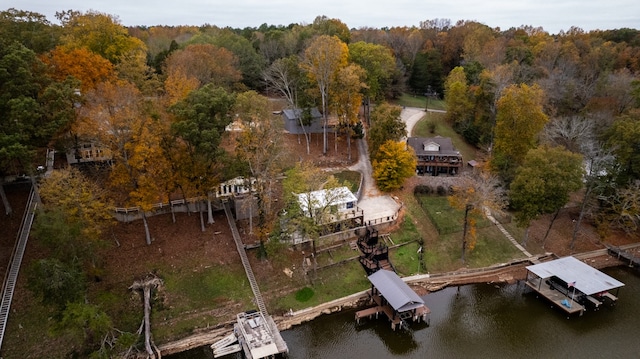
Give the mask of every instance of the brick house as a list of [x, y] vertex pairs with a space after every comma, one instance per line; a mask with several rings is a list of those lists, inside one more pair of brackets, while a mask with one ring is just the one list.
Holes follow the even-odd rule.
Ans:
[[431, 138], [409, 137], [406, 144], [414, 149], [417, 159], [416, 173], [419, 175], [430, 175], [434, 176], [441, 175], [458, 175], [462, 169], [463, 165], [462, 156], [459, 151], [455, 149], [450, 138], [446, 138], [439, 136]]

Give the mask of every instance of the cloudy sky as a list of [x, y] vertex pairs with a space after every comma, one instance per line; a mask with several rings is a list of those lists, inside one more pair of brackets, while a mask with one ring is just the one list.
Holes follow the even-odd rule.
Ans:
[[123, 25], [200, 25], [207, 24], [236, 27], [257, 27], [264, 23], [276, 25], [303, 24], [311, 23], [316, 16], [321, 15], [339, 19], [351, 28], [368, 27], [418, 26], [420, 21], [437, 18], [449, 19], [454, 23], [458, 20], [476, 20], [489, 26], [505, 29], [522, 25], [540, 26], [552, 34], [576, 26], [588, 31], [596, 29], [640, 28], [640, 1], [636, 0], [467, 0], [450, 1], [446, 0], [285, 0], [48, 0], [3, 0], [2, 9], [15, 8], [44, 14], [51, 21], [56, 23], [55, 12], [70, 9], [82, 11], [93, 10], [118, 16]]

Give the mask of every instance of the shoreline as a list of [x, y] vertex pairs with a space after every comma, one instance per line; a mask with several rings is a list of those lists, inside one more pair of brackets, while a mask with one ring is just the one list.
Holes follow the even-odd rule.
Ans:
[[[518, 281], [526, 279], [526, 266], [531, 265], [533, 260], [556, 258], [555, 254], [548, 253], [528, 258], [518, 259], [510, 262], [482, 268], [463, 270], [445, 273], [414, 275], [402, 279], [421, 295], [438, 291], [450, 286], [484, 283], [499, 283], [512, 284]], [[278, 316], [272, 316], [279, 330], [283, 331], [310, 321], [322, 315], [339, 312], [345, 309], [351, 309], [365, 306], [368, 301], [368, 289], [312, 307], [302, 309], [288, 315]], [[234, 320], [217, 325], [203, 333], [194, 334], [184, 338], [160, 345], [159, 348], [162, 355], [171, 355], [211, 344], [229, 334], [233, 329]], [[624, 265], [625, 263], [609, 255], [606, 249], [572, 255], [578, 259], [586, 262], [595, 268], [599, 269]]]

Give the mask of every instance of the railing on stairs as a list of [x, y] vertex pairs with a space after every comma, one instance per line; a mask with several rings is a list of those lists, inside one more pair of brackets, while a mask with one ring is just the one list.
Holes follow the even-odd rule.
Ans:
[[35, 215], [37, 204], [35, 187], [32, 187], [27, 204], [20, 229], [18, 232], [18, 237], [11, 257], [8, 265], [3, 284], [2, 295], [0, 305], [0, 349], [1, 349], [14, 291], [20, 268], [30, 231]]
[[235, 220], [231, 211], [229, 202], [228, 201], [224, 203], [224, 208], [237, 248], [239, 254], [243, 265], [254, 295], [256, 304], [260, 312], [267, 316], [268, 314], [263, 299], [252, 270], [243, 244], [236, 225]]

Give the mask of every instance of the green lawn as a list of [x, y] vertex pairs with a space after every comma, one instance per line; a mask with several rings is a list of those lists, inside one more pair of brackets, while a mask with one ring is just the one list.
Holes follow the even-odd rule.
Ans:
[[[464, 211], [456, 209], [451, 207], [446, 196], [416, 195], [419, 202], [441, 235], [449, 234], [462, 231], [464, 222]], [[482, 217], [477, 220], [477, 227], [481, 228], [492, 225], [486, 218]]]
[[[291, 309], [295, 311], [305, 308], [314, 306], [361, 291], [366, 290], [370, 284], [363, 269], [358, 261], [351, 261], [344, 264], [327, 269], [317, 271], [313, 284], [307, 285], [313, 290], [313, 294], [310, 298], [306, 297], [304, 301], [296, 300], [297, 291], [282, 297], [273, 299], [269, 305], [270, 310], [274, 312], [285, 312]], [[309, 274], [310, 278], [315, 277], [311, 271]]]
[[425, 96], [415, 95], [405, 93], [391, 103], [401, 106], [412, 107], [424, 108], [428, 105], [429, 110], [430, 109], [445, 110], [445, 104], [443, 100], [429, 98], [427, 103], [427, 99]]
[[340, 171], [342, 172], [337, 172], [333, 174], [336, 179], [341, 183], [348, 187], [353, 193], [357, 192], [360, 184], [361, 174], [356, 171]]

